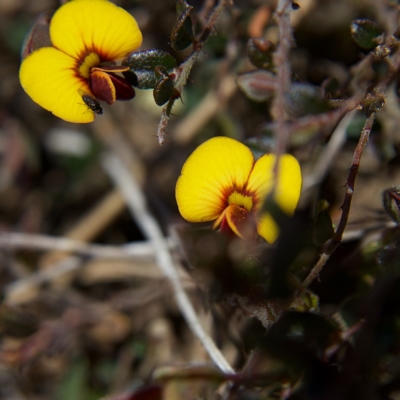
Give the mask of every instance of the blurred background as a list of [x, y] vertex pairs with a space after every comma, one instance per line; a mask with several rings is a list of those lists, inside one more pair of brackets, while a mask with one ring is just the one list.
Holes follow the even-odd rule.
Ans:
[[[271, 150], [275, 140], [270, 128], [275, 117], [271, 97], [261, 102], [253, 101], [237, 84], [236, 78], [257, 68], [249, 61], [246, 45], [250, 37], [262, 37], [276, 44], [279, 33], [273, 15], [276, 4], [273, 0], [234, 0], [221, 15], [196, 63], [182, 97], [175, 103], [163, 147], [159, 146], [156, 134], [162, 108], [155, 104], [152, 91], [136, 90], [135, 100], [103, 106], [104, 114], [86, 126], [62, 121], [37, 105], [25, 94], [19, 83], [20, 50], [25, 36], [39, 14], [57, 9], [59, 2], [48, 0], [0, 0], [0, 230], [3, 240], [10, 233], [39, 234], [117, 247], [132, 242], [146, 245], [143, 235], [128, 211], [124, 201], [102, 166], [102, 154], [114, 150], [128, 162], [143, 191], [149, 206], [167, 236], [173, 226], [183, 224], [175, 202], [175, 183], [185, 160], [194, 148], [208, 138], [220, 135], [232, 137], [251, 145], [257, 154]], [[147, 398], [161, 398], [151, 376], [161, 366], [189, 365], [194, 362], [208, 362], [208, 356], [189, 330], [175, 304], [170, 288], [159, 271], [149, 250], [145, 256], [132, 260], [95, 254], [72, 255], [48, 248], [30, 249], [28, 235], [25, 242], [17, 246], [1, 245], [0, 280], [3, 301], [0, 307], [0, 399], [95, 399], [137, 389], [147, 384], [155, 390]], [[362, 160], [347, 229], [348, 238], [312, 289], [318, 295], [323, 315], [332, 316], [344, 300], [372, 288], [383, 260], [374, 253], [385, 230], [391, 223], [382, 206], [382, 191], [400, 184], [398, 76], [386, 90], [386, 106], [378, 114]], [[352, 37], [350, 27], [354, 19], [369, 18], [374, 20], [390, 35], [398, 25], [398, 7], [397, 1], [342, 0], [298, 0], [292, 16], [294, 44], [290, 57], [293, 82], [322, 90], [325, 99], [347, 100], [362, 90], [371, 89], [390, 69], [389, 61], [378, 60], [360, 69], [358, 63], [370, 53], [357, 45]], [[315, 179], [318, 162], [344, 114], [331, 114], [337, 109], [330, 107], [324, 119], [312, 118], [291, 133], [288, 149], [301, 163], [307, 188], [300, 204], [300, 215], [310, 225], [317, 200], [326, 199], [333, 223], [340, 219], [346, 179], [365, 118], [364, 112], [353, 113], [344, 129], [343, 141], [320, 179]], [[182, 269], [183, 281], [204, 323], [213, 334], [223, 353], [236, 370], [248, 366], [251, 352], [263, 341], [267, 330], [248, 311], [215, 306], [220, 299], [204, 293]], [[155, 48], [170, 52], [180, 64], [192, 53], [191, 47], [178, 53], [170, 47], [170, 36], [176, 20], [175, 0], [153, 1], [121, 1], [114, 2], [129, 11], [137, 20], [144, 38], [141, 49]], [[257, 383], [266, 391], [252, 389], [245, 395], [237, 391], [228, 398], [284, 398], [282, 388], [289, 378], [285, 375], [272, 382]], [[303, 278], [318, 257], [323, 242], [312, 246], [304, 245], [290, 272]], [[190, 0], [196, 33], [200, 33], [215, 5], [212, 0]], [[169, 395], [168, 399], [205, 398], [180, 389], [179, 394]], [[31, 281], [31, 277], [56, 266], [58, 273]], [[398, 385], [398, 365], [386, 375]], [[209, 381], [202, 393], [217, 398]], [[329, 398], [303, 393], [292, 398]], [[302, 114], [287, 116], [292, 122], [309, 114], [307, 110]], [[298, 107], [304, 99], [288, 99], [292, 107]], [[301, 235], [302, 225], [293, 225], [294, 232]], [[271, 249], [267, 247], [262, 256], [269, 260]], [[397, 236], [388, 243], [397, 250]], [[397, 342], [397, 329], [388, 329]], [[177, 262], [188, 264], [177, 254]], [[384, 393], [400, 389], [395, 385]], [[398, 348], [390, 353], [396, 359]], [[374, 256], [366, 261], [366, 253]]]

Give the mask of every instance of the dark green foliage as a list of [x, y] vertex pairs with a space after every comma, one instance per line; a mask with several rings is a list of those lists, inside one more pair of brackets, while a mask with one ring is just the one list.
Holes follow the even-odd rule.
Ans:
[[329, 110], [329, 104], [323, 96], [321, 89], [312, 85], [304, 83], [293, 83], [289, 92], [286, 97], [286, 110], [291, 117], [300, 117], [311, 114], [317, 114], [325, 112]]
[[352, 21], [351, 26], [351, 33], [354, 40], [359, 46], [365, 49], [370, 50], [380, 44], [381, 36], [383, 32], [379, 25], [375, 22], [368, 19], [360, 19]]
[[160, 106], [164, 105], [172, 96], [174, 91], [174, 83], [170, 76], [169, 76], [168, 72], [164, 67], [158, 66], [155, 70], [157, 80], [154, 86], [153, 94], [156, 104]]
[[272, 61], [273, 63], [273, 54], [275, 50], [275, 45], [271, 42], [263, 38], [251, 38], [247, 43], [247, 53], [249, 58], [253, 65], [254, 65], [258, 68], [265, 69], [269, 69], [273, 66]]
[[383, 204], [384, 208], [387, 213], [396, 223], [400, 223], [400, 192], [399, 187], [394, 187], [384, 191], [382, 195], [383, 199]]
[[245, 94], [248, 98], [254, 101], [259, 102], [263, 102], [273, 97], [276, 89], [276, 81], [275, 77], [270, 71], [257, 70], [244, 74], [237, 77], [237, 83], [240, 88]]
[[176, 5], [177, 16], [177, 20], [171, 34], [171, 47], [177, 51], [181, 51], [185, 49], [192, 44], [194, 40], [192, 23], [190, 13], [193, 7], [188, 4], [185, 0], [177, 0]]
[[156, 67], [161, 67], [168, 71], [172, 70], [176, 65], [176, 60], [171, 54], [157, 49], [149, 49], [131, 53], [127, 59], [123, 60], [122, 64], [130, 67], [130, 70], [124, 73], [125, 78], [134, 86], [140, 89], [153, 89], [157, 81], [156, 71]]

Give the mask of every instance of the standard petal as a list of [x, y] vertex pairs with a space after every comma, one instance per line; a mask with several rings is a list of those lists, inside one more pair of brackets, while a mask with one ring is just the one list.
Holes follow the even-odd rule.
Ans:
[[78, 92], [79, 88], [90, 94], [90, 90], [85, 81], [77, 77], [74, 68], [75, 60], [54, 48], [48, 47], [44, 47], [34, 52], [30, 55], [22, 62], [20, 70], [20, 81], [22, 86], [28, 95], [38, 104], [58, 117], [67, 121], [77, 123], [88, 123], [94, 120], [94, 113], [84, 102]]
[[254, 163], [254, 158], [249, 148], [238, 141], [224, 137], [217, 137], [209, 140], [200, 145], [190, 156], [184, 165], [176, 187], [176, 198], [181, 215], [190, 222], [202, 222], [216, 219], [228, 205], [228, 197], [234, 189], [242, 189], [246, 183]]
[[52, 19], [50, 27], [50, 34], [53, 45], [64, 52], [77, 59], [81, 59], [87, 54], [93, 52], [100, 55], [101, 61], [112, 60], [116, 60], [124, 57], [129, 53], [137, 49], [142, 44], [142, 35], [135, 19], [125, 10], [106, 0], [74, 0], [66, 3], [57, 10]]
[[[302, 182], [301, 170], [298, 161], [291, 154], [283, 154], [280, 160], [278, 180], [274, 197], [275, 201], [285, 213], [289, 215], [293, 214], [300, 197]], [[255, 194], [255, 209], [259, 209], [262, 206], [263, 202], [272, 189], [274, 176], [273, 171], [275, 160], [274, 154], [266, 154], [257, 160], [251, 173], [248, 183], [247, 189]]]

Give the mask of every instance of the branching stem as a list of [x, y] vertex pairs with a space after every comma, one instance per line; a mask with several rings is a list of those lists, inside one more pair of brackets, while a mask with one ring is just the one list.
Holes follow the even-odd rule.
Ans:
[[157, 130], [157, 134], [159, 145], [164, 145], [166, 130], [174, 103], [181, 95], [186, 84], [192, 69], [209, 36], [210, 35], [222, 12], [229, 1], [230, 0], [220, 0], [210, 17], [209, 20], [199, 38], [193, 45], [193, 52], [189, 57], [176, 71], [177, 75], [175, 83], [175, 95], [171, 97], [167, 104], [163, 107], [159, 124]]

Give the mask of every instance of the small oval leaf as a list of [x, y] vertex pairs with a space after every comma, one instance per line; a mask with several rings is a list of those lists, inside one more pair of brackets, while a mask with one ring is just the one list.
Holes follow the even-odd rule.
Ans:
[[262, 70], [255, 71], [243, 74], [237, 77], [237, 83], [240, 88], [248, 98], [254, 101], [259, 102], [263, 102], [269, 99], [273, 96], [275, 91], [277, 87], [276, 80], [275, 76], [270, 72]]
[[175, 58], [167, 52], [161, 50], [155, 49], [150, 49], [146, 50], [136, 51], [132, 53], [124, 60], [123, 59], [122, 65], [126, 65], [130, 67], [131, 70], [150, 70], [154, 71], [155, 67], [162, 66], [168, 70], [170, 70], [177, 65]]
[[383, 199], [383, 205], [385, 210], [390, 217], [398, 224], [400, 223], [400, 186], [396, 186], [391, 188], [384, 191], [382, 195]]
[[298, 118], [306, 115], [323, 113], [330, 109], [328, 101], [323, 97], [321, 89], [310, 84], [302, 83], [293, 83], [288, 94], [286, 96], [286, 102], [285, 107], [287, 112], [291, 117]]
[[158, 79], [154, 87], [153, 94], [156, 104], [160, 106], [164, 105], [172, 97], [174, 90], [174, 82], [170, 77], [165, 69], [161, 67], [157, 67], [155, 71], [156, 75]]
[[381, 41], [381, 36], [383, 32], [377, 23], [368, 19], [360, 19], [352, 21], [351, 26], [351, 33], [354, 41], [361, 47], [365, 49], [370, 50], [377, 46]]
[[155, 70], [158, 67], [163, 67], [165, 70], [170, 71], [177, 65], [176, 59], [169, 53], [156, 49], [149, 49], [147, 50], [137, 51], [130, 54], [121, 64], [131, 67], [129, 71], [123, 72], [125, 79], [132, 85], [140, 89], [153, 89], [157, 81]]
[[265, 69], [270, 69], [273, 65], [273, 53], [275, 49], [275, 45], [271, 42], [261, 37], [262, 38], [250, 38], [247, 44], [247, 53], [250, 60], [252, 64], [258, 68]]
[[194, 39], [192, 23], [190, 16], [190, 13], [193, 7], [187, 4], [186, 0], [177, 0], [176, 9], [178, 16], [176, 23], [171, 34], [171, 46], [175, 51], [181, 51], [185, 49], [193, 43]]

